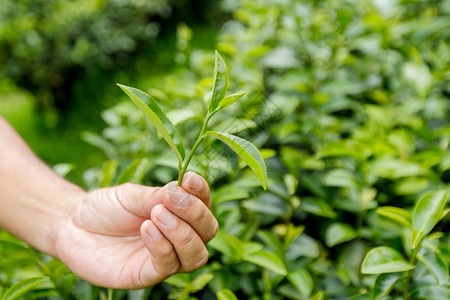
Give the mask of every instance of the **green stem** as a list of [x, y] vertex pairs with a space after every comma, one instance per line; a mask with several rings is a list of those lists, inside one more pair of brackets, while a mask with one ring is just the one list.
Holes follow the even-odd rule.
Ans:
[[188, 156], [184, 162], [184, 163], [180, 170], [179, 168], [178, 186], [182, 186], [181, 185], [182, 180], [187, 168], [197, 149], [200, 144], [204, 138], [204, 134], [206, 131], [207, 125], [212, 115], [211, 113], [207, 113], [203, 123], [202, 128], [193, 147], [192, 148]]
[[[408, 271], [408, 272], [404, 289], [403, 294], [403, 300], [405, 300], [409, 299], [409, 288], [410, 282], [413, 276], [415, 268]], [[420, 242], [414, 250], [410, 258], [410, 263], [413, 265], [415, 265], [416, 261], [416, 257], [419, 249], [420, 247]]]
[[114, 289], [110, 288], [106, 289], [108, 290], [108, 298], [106, 299], [110, 300], [113, 300]]

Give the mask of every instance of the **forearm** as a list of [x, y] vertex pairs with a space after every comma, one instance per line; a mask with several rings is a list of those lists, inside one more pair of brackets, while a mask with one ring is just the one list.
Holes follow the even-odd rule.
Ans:
[[60, 225], [70, 214], [77, 200], [81, 198], [85, 193], [82, 189], [58, 176], [45, 164], [37, 157], [15, 131], [11, 128], [9, 124], [0, 117], [0, 227], [6, 230], [40, 250], [51, 255], [55, 255], [54, 243]]

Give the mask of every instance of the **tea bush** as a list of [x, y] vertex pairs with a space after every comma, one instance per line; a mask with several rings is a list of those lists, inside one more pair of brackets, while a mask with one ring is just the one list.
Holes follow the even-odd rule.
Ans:
[[[392, 299], [450, 299], [449, 276], [450, 248], [448, 199], [450, 168], [450, 124], [449, 120], [450, 70], [450, 1], [272, 1], [228, 0], [221, 3], [223, 10], [233, 17], [222, 26], [216, 47], [229, 66], [231, 91], [244, 90], [249, 95], [212, 120], [214, 128], [245, 137], [261, 149], [268, 168], [267, 192], [260, 189], [257, 177], [226, 149], [215, 143], [205, 143], [190, 167], [208, 179], [213, 191], [213, 211], [220, 224], [219, 234], [209, 245], [211, 257], [207, 265], [193, 273], [175, 275], [158, 285], [142, 291], [114, 291], [114, 299], [211, 299]], [[103, 150], [109, 158], [103, 166], [85, 171], [86, 186], [91, 189], [127, 181], [158, 185], [177, 178], [177, 160], [140, 112], [125, 97], [123, 102], [103, 112], [102, 117], [107, 125], [102, 133], [85, 132], [83, 139]], [[138, 83], [126, 83], [146, 90], [158, 100], [186, 141], [193, 141], [198, 133], [191, 129], [200, 123], [212, 83], [213, 51], [182, 48], [178, 49], [187, 66], [166, 77], [145, 79]], [[45, 295], [82, 299], [105, 298], [107, 292], [77, 279], [58, 261], [42, 255], [3, 233], [0, 239], [0, 281], [3, 294], [21, 279], [29, 280], [30, 298]], [[189, 41], [184, 34], [179, 34], [180, 45]]]

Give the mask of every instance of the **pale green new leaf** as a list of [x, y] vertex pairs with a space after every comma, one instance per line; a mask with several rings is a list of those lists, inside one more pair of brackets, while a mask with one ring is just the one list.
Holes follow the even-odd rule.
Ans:
[[425, 236], [431, 231], [438, 221], [447, 201], [448, 193], [445, 191], [435, 191], [437, 192], [428, 193], [419, 199], [415, 206], [413, 214], [413, 222], [412, 227], [413, 229], [411, 241], [411, 246], [413, 249], [416, 248], [424, 236]]
[[394, 286], [399, 280], [404, 273], [398, 272], [400, 273], [390, 273], [380, 274], [376, 279], [374, 287], [372, 291], [371, 300], [380, 300], [382, 299], [390, 293]]
[[288, 273], [287, 272], [286, 267], [281, 259], [277, 256], [272, 253], [269, 252], [264, 250], [260, 250], [260, 251], [255, 252], [248, 256], [244, 257], [244, 260], [260, 266], [274, 272], [284, 276]]
[[231, 290], [227, 289], [220, 290], [222, 291], [217, 292], [216, 297], [217, 295], [218, 300], [237, 300], [237, 298], [233, 292]]
[[389, 247], [384, 246], [380, 246], [370, 250], [364, 259], [362, 263], [361, 272], [364, 274], [374, 274], [389, 273], [406, 271], [415, 268], [415, 266], [407, 262], [402, 255], [395, 250]]
[[20, 281], [16, 283], [7, 290], [6, 291], [3, 295], [1, 299], [2, 300], [9, 300], [16, 299], [20, 297], [29, 291], [34, 289], [42, 284], [50, 281], [51, 280], [47, 277], [34, 277], [30, 278], [27, 278]]
[[246, 92], [239, 91], [239, 92], [229, 95], [224, 98], [219, 102], [218, 107], [214, 110], [213, 114], [214, 113], [231, 105], [241, 98], [246, 95]]
[[185, 149], [180, 135], [178, 131], [153, 98], [146, 93], [137, 89], [123, 85], [117, 84], [130, 98], [133, 102], [144, 114], [174, 151], [177, 156], [180, 163], [182, 162], [185, 156]]
[[311, 276], [308, 271], [304, 268], [300, 268], [290, 272], [287, 276], [287, 277], [289, 281], [298, 291], [301, 295], [305, 297], [309, 297], [313, 289], [314, 285], [313, 280]]
[[118, 165], [118, 160], [112, 159], [114, 160], [110, 160], [103, 165], [99, 187], [105, 187], [110, 186], [116, 174]]
[[120, 184], [128, 182], [129, 183], [140, 183], [143, 177], [148, 170], [150, 166], [150, 162], [149, 159], [145, 158], [141, 158], [135, 160], [126, 168], [121, 172], [117, 181], [117, 184]]
[[218, 52], [216, 50], [215, 55], [215, 60], [214, 77], [212, 95], [209, 105], [208, 112], [213, 113], [218, 107], [220, 102], [225, 97], [227, 89], [228, 81], [228, 72], [227, 67], [224, 61]]
[[357, 232], [349, 225], [344, 223], [334, 223], [327, 228], [325, 235], [325, 240], [328, 247], [332, 247], [336, 245], [353, 239], [358, 236]]
[[385, 206], [377, 209], [376, 212], [380, 215], [395, 221], [408, 227], [409, 228], [411, 228], [411, 222], [412, 218], [411, 213], [401, 208], [389, 206]]
[[205, 132], [205, 136], [213, 136], [219, 139], [226, 144], [242, 159], [247, 163], [262, 183], [263, 188], [266, 189], [267, 181], [267, 172], [265, 163], [263, 158], [261, 154], [257, 148], [252, 144], [248, 141], [236, 136], [230, 134], [212, 131]]

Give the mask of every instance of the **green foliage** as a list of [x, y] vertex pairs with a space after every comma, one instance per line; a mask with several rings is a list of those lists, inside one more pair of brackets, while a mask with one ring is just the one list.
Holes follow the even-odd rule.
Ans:
[[[35, 1], [25, 0], [3, 0], [0, 12], [0, 77], [5, 76], [11, 79], [18, 85], [35, 94], [40, 108], [48, 108], [54, 105], [60, 109], [67, 109], [72, 98], [74, 85], [81, 79], [100, 71], [100, 76], [104, 76], [117, 68], [122, 68], [131, 61], [132, 56], [143, 55], [161, 31], [162, 24], [171, 16], [174, 9], [188, 13], [192, 11], [188, 4], [167, 0], [137, 1], [109, 0], [49, 0], [39, 0]], [[96, 78], [97, 85], [101, 79]]]
[[[176, 275], [148, 290], [152, 299], [182, 298], [262, 299], [449, 299], [448, 272], [450, 257], [447, 208], [450, 172], [450, 108], [448, 98], [450, 94], [449, 1], [238, 1], [222, 1], [222, 7], [231, 17], [221, 27], [216, 46], [227, 62], [228, 68], [212, 52], [188, 47], [189, 40], [185, 26], [179, 36], [186, 68], [160, 78], [146, 78], [135, 85], [152, 88], [144, 91], [155, 99], [177, 128], [187, 149], [192, 149], [205, 115], [223, 107], [228, 107], [211, 118], [211, 127], [218, 131], [241, 136], [259, 148], [267, 167], [267, 189], [262, 191], [258, 177], [253, 175], [245, 162], [235, 159], [221, 144], [208, 139], [200, 147], [188, 168], [203, 174], [212, 187], [213, 199], [212, 210], [222, 228], [209, 246], [211, 256], [207, 265], [193, 273]], [[103, 132], [87, 134], [85, 139], [106, 152], [110, 160], [84, 173], [88, 189], [115, 184], [119, 178], [142, 178], [142, 183], [152, 185], [163, 184], [177, 177], [178, 164], [153, 127], [125, 96], [124, 101], [101, 114], [107, 125]], [[25, 277], [46, 276], [27, 255], [11, 254], [22, 243], [14, 241], [1, 248], [0, 273], [2, 292], [20, 280], [20, 270], [34, 270]], [[73, 283], [70, 276], [67, 280], [53, 281], [55, 288], [62, 295], [71, 288], [95, 299], [100, 291], [81, 281]], [[248, 94], [235, 102], [239, 96], [225, 96], [226, 69], [231, 80], [226, 84], [229, 91], [245, 90]], [[144, 174], [126, 175], [144, 158], [148, 158]], [[125, 298], [125, 292], [117, 291], [116, 299]], [[211, 77], [211, 67], [215, 62], [217, 72]]]

